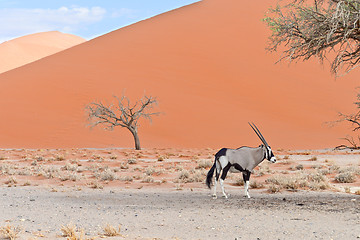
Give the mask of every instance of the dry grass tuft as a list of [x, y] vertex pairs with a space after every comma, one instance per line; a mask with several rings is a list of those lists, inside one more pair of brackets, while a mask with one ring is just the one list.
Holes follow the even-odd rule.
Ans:
[[110, 237], [121, 236], [120, 232], [121, 228], [121, 225], [118, 226], [118, 229], [117, 229], [111, 225], [109, 224], [108, 224], [104, 227], [103, 232], [104, 232], [103, 235], [107, 237]]
[[4, 227], [0, 227], [0, 235], [2, 235], [4, 239], [8, 239], [13, 240], [17, 239], [19, 234], [21, 231], [22, 230], [18, 227], [16, 227], [9, 225], [8, 225]]
[[86, 240], [86, 238], [84, 236], [84, 231], [82, 228], [79, 232], [74, 224], [70, 223], [65, 226], [62, 226], [61, 228], [62, 236], [67, 238], [67, 240]]
[[66, 225], [61, 227], [62, 236], [65, 237], [67, 237], [71, 239], [76, 236], [76, 226], [74, 224], [70, 223]]

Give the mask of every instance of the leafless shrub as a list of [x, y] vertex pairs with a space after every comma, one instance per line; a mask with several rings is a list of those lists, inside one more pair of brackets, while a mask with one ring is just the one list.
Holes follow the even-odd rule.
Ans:
[[56, 161], [64, 161], [66, 159], [64, 155], [56, 155], [55, 158]]
[[263, 184], [258, 182], [259, 181], [254, 180], [252, 181], [250, 181], [250, 187], [255, 189], [258, 188], [262, 188], [264, 185]]
[[127, 182], [132, 182], [133, 181], [133, 177], [129, 176], [122, 176], [124, 177], [120, 177], [119, 180]]
[[67, 163], [60, 169], [68, 171], [77, 171], [78, 167], [78, 166], [77, 164], [73, 164]]
[[103, 189], [103, 185], [96, 181], [93, 181], [88, 184], [88, 185], [90, 188], [97, 189]]
[[154, 180], [151, 176], [145, 175], [141, 181], [143, 183], [150, 183], [154, 182]]
[[123, 163], [125, 162], [121, 163], [120, 168], [121, 169], [129, 169], [129, 167], [128, 163]]
[[180, 179], [180, 180], [185, 182], [190, 179], [190, 175], [189, 171], [185, 170], [182, 170], [179, 174], [178, 179]]
[[280, 175], [276, 175], [272, 176], [266, 180], [266, 183], [270, 183], [279, 186], [281, 190], [282, 189], [294, 190], [301, 189], [322, 190], [327, 189], [331, 186], [329, 186], [327, 178], [322, 174], [318, 172], [311, 172], [305, 171], [307, 172], [301, 172], [295, 175], [289, 175], [284, 176]]
[[117, 179], [117, 177], [115, 173], [110, 169], [107, 169], [102, 172], [100, 174], [99, 178], [103, 181], [112, 181]]
[[344, 172], [337, 174], [335, 177], [335, 181], [341, 183], [351, 183], [355, 182], [355, 177], [354, 173], [350, 172]]
[[3, 183], [7, 184], [10, 188], [12, 186], [16, 186], [16, 185], [18, 182], [15, 177], [11, 177]]
[[242, 177], [237, 177], [235, 181], [234, 185], [239, 186], [244, 186], [244, 181]]
[[134, 158], [131, 158], [127, 160], [127, 163], [130, 164], [136, 164], [137, 162], [138, 161]]
[[211, 167], [212, 167], [213, 163], [211, 160], [203, 160], [205, 159], [198, 161], [197, 164], [196, 169], [207, 169]]
[[297, 165], [295, 168], [298, 170], [303, 170], [304, 168], [305, 167], [301, 164]]
[[281, 187], [275, 184], [271, 184], [268, 188], [268, 192], [272, 193], [276, 193], [281, 191]]

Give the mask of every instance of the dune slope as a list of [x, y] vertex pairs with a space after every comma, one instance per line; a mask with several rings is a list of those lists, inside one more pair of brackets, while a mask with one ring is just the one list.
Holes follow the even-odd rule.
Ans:
[[153, 119], [153, 123], [142, 122], [139, 133], [143, 147], [237, 147], [243, 145], [257, 145], [261, 143], [246, 122], [252, 121], [257, 124], [273, 148], [315, 148], [333, 147], [341, 143], [341, 138], [351, 131], [345, 124], [330, 128], [324, 122], [337, 119], [337, 111], [350, 112], [354, 110], [353, 102], [360, 79], [360, 72], [355, 70], [344, 78], [335, 80], [326, 67], [321, 67], [316, 60], [304, 63], [290, 64], [286, 63], [274, 64], [280, 55], [265, 53], [268, 31], [262, 20], [265, 12], [274, 1], [261, 5], [254, 1], [222, 0], [204, 0], [115, 31], [23, 67], [0, 75], [0, 107], [2, 114], [0, 121], [0, 147], [25, 147], [48, 148], [73, 147], [133, 147], [132, 135], [126, 129], [117, 129], [112, 132], [104, 131], [100, 128], [89, 129], [84, 108], [92, 100], [111, 100], [113, 94], [120, 95], [123, 91], [133, 100], [146, 93], [158, 97], [160, 109], [164, 114]]
[[21, 37], [8, 41], [4, 42], [0, 44], [0, 73], [5, 72], [10, 70], [24, 65], [35, 61], [63, 50], [74, 46], [81, 43], [85, 42], [86, 40], [80, 37], [71, 34], [67, 34], [55, 31], [49, 32], [44, 32], [32, 34]]

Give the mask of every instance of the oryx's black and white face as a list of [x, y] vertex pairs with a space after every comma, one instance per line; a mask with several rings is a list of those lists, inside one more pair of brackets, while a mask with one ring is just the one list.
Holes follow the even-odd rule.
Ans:
[[249, 123], [249, 124], [257, 135], [262, 142], [263, 142], [265, 150], [265, 158], [271, 162], [274, 163], [276, 162], [276, 158], [273, 153], [271, 147], [270, 147], [261, 133], [254, 123]]
[[267, 160], [268, 160], [273, 163], [277, 162], [276, 161], [276, 157], [274, 155], [270, 146], [266, 147], [267, 149], [267, 158], [266, 156]]

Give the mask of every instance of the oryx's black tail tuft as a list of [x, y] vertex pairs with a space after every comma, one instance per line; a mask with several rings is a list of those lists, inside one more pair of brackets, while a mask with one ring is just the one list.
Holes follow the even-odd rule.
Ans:
[[212, 179], [214, 172], [214, 171], [216, 167], [216, 160], [213, 165], [207, 174], [206, 181], [206, 185], [207, 185], [209, 189], [211, 189], [211, 185]]

